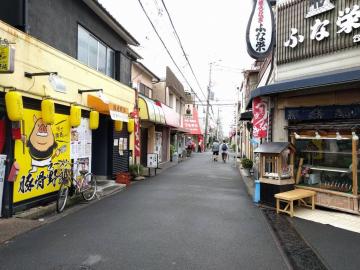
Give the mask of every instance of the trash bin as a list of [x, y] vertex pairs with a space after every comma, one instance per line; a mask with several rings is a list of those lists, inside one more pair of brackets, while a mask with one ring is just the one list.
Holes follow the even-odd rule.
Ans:
[[258, 203], [260, 200], [260, 182], [259, 180], [255, 180], [254, 196], [254, 197], [253, 201], [256, 203]]

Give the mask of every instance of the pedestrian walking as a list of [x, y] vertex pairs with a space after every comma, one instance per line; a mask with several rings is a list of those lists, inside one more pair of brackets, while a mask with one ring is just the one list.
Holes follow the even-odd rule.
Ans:
[[218, 158], [220, 145], [218, 141], [219, 140], [215, 140], [212, 145], [213, 159], [214, 162], [216, 162]]
[[220, 145], [219, 149], [219, 153], [221, 153], [222, 159], [225, 164], [227, 157], [228, 159], [228, 149], [229, 149], [228, 145], [227, 145], [225, 140], [222, 141], [224, 142]]

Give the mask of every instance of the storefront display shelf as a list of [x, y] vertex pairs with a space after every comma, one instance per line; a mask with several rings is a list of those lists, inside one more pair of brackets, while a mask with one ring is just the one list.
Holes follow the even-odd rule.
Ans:
[[324, 154], [333, 154], [348, 155], [352, 155], [352, 152], [338, 152], [328, 151], [324, 151], [308, 150], [302, 150], [301, 153], [309, 153]]
[[313, 170], [322, 171], [338, 172], [343, 173], [352, 173], [352, 170], [348, 168], [339, 168], [335, 167], [319, 166], [305, 164], [303, 167], [306, 167]]
[[354, 195], [350, 193], [340, 192], [332, 190], [326, 190], [321, 188], [313, 187], [308, 186], [299, 184], [294, 187], [297, 188], [312, 190], [317, 192], [315, 199], [315, 204], [321, 206], [355, 214], [360, 215], [359, 208], [359, 201], [360, 195]]

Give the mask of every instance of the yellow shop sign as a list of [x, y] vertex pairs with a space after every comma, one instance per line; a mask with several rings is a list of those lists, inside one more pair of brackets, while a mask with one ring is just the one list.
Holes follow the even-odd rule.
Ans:
[[32, 110], [28, 109], [24, 109], [24, 119], [22, 123], [22, 133], [25, 139], [15, 141], [15, 157], [20, 166], [20, 170], [14, 185], [13, 199], [14, 203], [39, 196], [59, 190], [59, 180], [54, 176], [59, 174], [57, 172], [58, 167], [52, 165], [59, 160], [70, 160], [70, 124], [69, 115], [55, 114], [55, 122], [52, 126], [44, 123], [41, 117], [41, 111]]
[[0, 43], [0, 73], [13, 73], [14, 71], [14, 59], [15, 49], [8, 45]]

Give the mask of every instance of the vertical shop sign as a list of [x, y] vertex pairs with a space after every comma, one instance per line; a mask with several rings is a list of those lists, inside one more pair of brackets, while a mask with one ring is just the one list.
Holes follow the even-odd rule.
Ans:
[[247, 43], [247, 48], [248, 54], [252, 57], [256, 59], [261, 59], [266, 57], [272, 50], [274, 42], [275, 30], [274, 17], [272, 9], [269, 0], [254, 0], [254, 4], [253, 8], [247, 27], [246, 39]]
[[11, 45], [7, 43], [0, 39], [0, 73], [13, 73], [14, 71], [14, 59], [15, 49], [10, 46]]
[[24, 109], [24, 120], [22, 124], [22, 136], [24, 139], [15, 141], [15, 158], [19, 164], [20, 169], [16, 180], [14, 184], [13, 199], [14, 203], [56, 191], [58, 190], [59, 184], [55, 175], [57, 175], [57, 167], [52, 165], [59, 160], [70, 160], [70, 124], [68, 115], [55, 114], [55, 125], [47, 125], [42, 120], [40, 111]]
[[[79, 164], [77, 166], [81, 166], [81, 170], [91, 172], [92, 144], [92, 133], [89, 127], [89, 118], [82, 118], [80, 126], [71, 129], [70, 159]], [[74, 172], [78, 171], [75, 165], [74, 167]]]
[[268, 105], [269, 103], [267, 98], [259, 97], [257, 97], [253, 99], [252, 109], [253, 111], [253, 117], [252, 121], [253, 127], [253, 137], [258, 138], [263, 138], [267, 137], [268, 127], [268, 110], [269, 112]]

